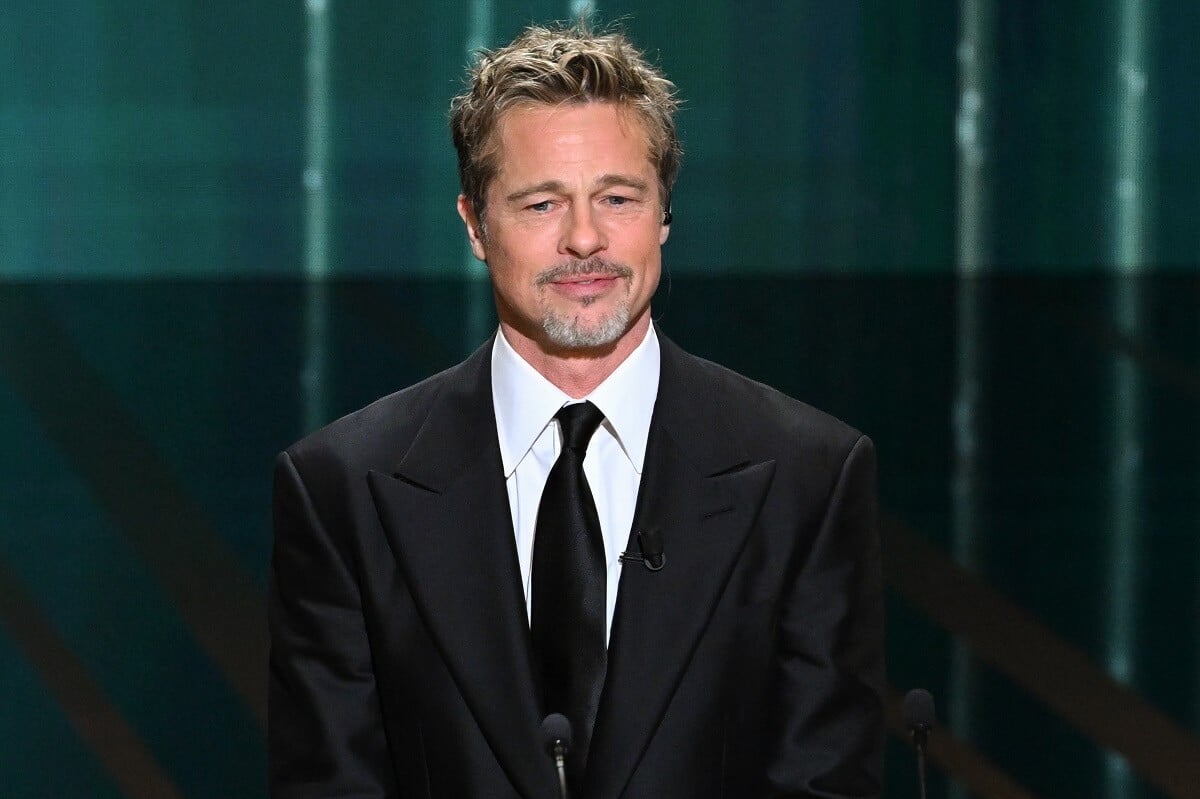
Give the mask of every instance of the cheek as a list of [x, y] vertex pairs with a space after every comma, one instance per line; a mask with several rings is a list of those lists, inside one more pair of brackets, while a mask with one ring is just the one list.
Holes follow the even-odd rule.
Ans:
[[514, 300], [519, 301], [521, 297], [528, 297], [539, 293], [539, 288], [535, 284], [536, 270], [528, 266], [528, 259], [524, 259], [520, 253], [507, 248], [491, 248], [492, 257], [488, 262], [488, 270], [493, 284], [496, 290]]
[[[504, 265], [505, 272], [511, 276], [529, 275], [538, 269], [537, 265], [546, 262], [548, 255], [544, 236], [541, 232], [532, 230], [506, 230], [503, 238], [497, 237], [488, 249], [498, 262]], [[548, 257], [554, 257], [552, 248]]]
[[644, 291], [648, 296], [652, 296], [656, 290], [661, 278], [661, 264], [657, 262], [647, 272], [645, 280], [645, 284]]

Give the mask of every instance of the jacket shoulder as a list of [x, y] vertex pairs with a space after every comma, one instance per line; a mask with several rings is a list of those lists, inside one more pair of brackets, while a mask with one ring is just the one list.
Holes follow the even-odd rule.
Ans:
[[729, 368], [678, 349], [680, 373], [689, 393], [707, 403], [710, 416], [721, 420], [744, 445], [750, 454], [762, 457], [777, 457], [782, 454], [801, 452], [840, 463], [865, 435], [858, 429], [832, 415], [766, 384], [752, 379]]
[[286, 448], [285, 452], [294, 462], [319, 468], [323, 466], [340, 466], [360, 473], [369, 470], [390, 470], [398, 463], [447, 388], [473, 379], [474, 372], [486, 365], [486, 359], [480, 364], [482, 349], [469, 359], [410, 386], [385, 396], [318, 429]]

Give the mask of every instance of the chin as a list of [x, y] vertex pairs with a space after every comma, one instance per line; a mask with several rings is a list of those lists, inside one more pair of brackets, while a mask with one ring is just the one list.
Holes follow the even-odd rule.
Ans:
[[630, 315], [627, 308], [618, 308], [596, 320], [583, 320], [577, 315], [572, 317], [556, 314], [548, 314], [543, 320], [542, 325], [543, 331], [551, 344], [556, 347], [572, 350], [587, 350], [607, 348], [619, 341], [630, 329]]

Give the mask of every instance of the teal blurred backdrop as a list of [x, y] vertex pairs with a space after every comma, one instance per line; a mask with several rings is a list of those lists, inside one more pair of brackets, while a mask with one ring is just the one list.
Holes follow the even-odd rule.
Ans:
[[[964, 259], [999, 270], [1106, 271], [1134, 261], [1163, 268], [1192, 268], [1200, 247], [1200, 150], [1197, 146], [1200, 9], [1188, 0], [891, 1], [745, 3], [703, 0], [689, 3], [602, 3], [602, 19], [619, 19], [676, 80], [686, 104], [681, 123], [688, 159], [674, 202], [681, 229], [669, 252], [674, 270], [688, 273], [949, 273]], [[487, 0], [464, 2], [138, 2], [49, 0], [35, 4], [6, 3], [0, 43], [0, 275], [12, 278], [290, 277], [314, 272], [345, 277], [470, 274], [452, 204], [457, 182], [446, 130], [448, 98], [459, 89], [468, 51], [507, 40], [526, 22], [565, 17], [572, 3]]]
[[[932, 797], [1200, 798], [1200, 64], [1200, 5], [1191, 0], [840, 0], [660, 3], [496, 0], [370, 2], [0, 1], [0, 687], [0, 797], [263, 797], [269, 480], [274, 453], [311, 429], [462, 358], [495, 327], [486, 275], [470, 257], [453, 204], [458, 187], [446, 113], [472, 51], [509, 40], [524, 24], [592, 13], [621, 23], [680, 86], [685, 154], [655, 317], [679, 343], [839, 415], [874, 436], [881, 455], [890, 678], [896, 692], [925, 685], [938, 697], [943, 725], [931, 747]], [[893, 714], [888, 757], [888, 796], [915, 796], [913, 756]]]

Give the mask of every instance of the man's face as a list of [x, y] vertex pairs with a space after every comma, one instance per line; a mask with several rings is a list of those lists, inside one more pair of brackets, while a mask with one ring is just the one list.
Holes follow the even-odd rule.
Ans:
[[635, 114], [606, 103], [516, 107], [503, 115], [498, 128], [499, 168], [487, 191], [484, 236], [466, 198], [459, 196], [458, 209], [466, 224], [473, 253], [488, 264], [501, 323], [545, 352], [605, 349], [633, 330], [644, 331], [649, 319], [649, 304], [661, 274], [661, 247], [667, 237], [656, 174], [643, 125]]

